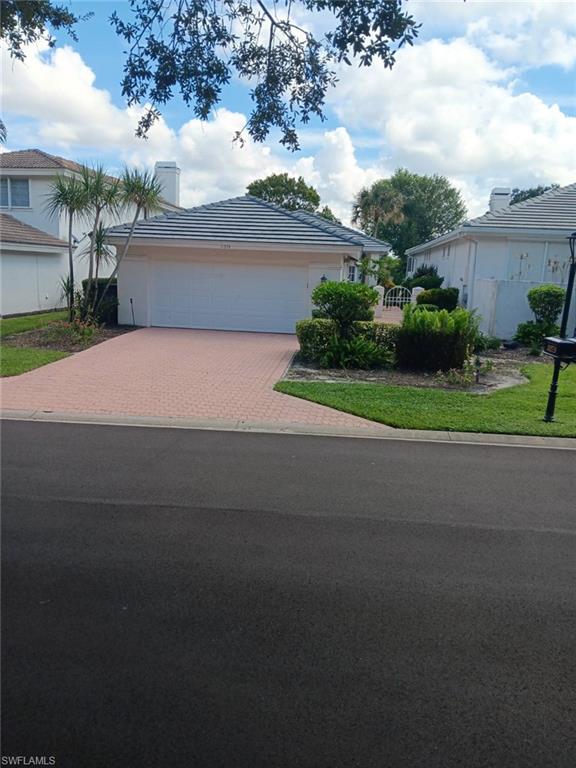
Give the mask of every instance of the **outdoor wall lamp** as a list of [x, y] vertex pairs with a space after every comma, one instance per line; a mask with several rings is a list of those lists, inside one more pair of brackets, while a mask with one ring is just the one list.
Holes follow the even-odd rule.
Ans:
[[[565, 338], [576, 273], [576, 231], [568, 237], [570, 256], [568, 278], [560, 329], [558, 337], [547, 337], [544, 341], [544, 353], [554, 358], [554, 367], [544, 421], [549, 422], [554, 421], [554, 416], [559, 374], [563, 364], [567, 366], [572, 362], [576, 362], [576, 338]], [[573, 335], [576, 337], [576, 328]]]

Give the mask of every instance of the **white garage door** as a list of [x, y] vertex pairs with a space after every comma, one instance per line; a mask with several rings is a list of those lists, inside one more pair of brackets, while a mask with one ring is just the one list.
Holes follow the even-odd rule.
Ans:
[[174, 263], [156, 262], [152, 268], [151, 321], [152, 326], [295, 333], [295, 323], [308, 315], [308, 267], [296, 267], [190, 263]]

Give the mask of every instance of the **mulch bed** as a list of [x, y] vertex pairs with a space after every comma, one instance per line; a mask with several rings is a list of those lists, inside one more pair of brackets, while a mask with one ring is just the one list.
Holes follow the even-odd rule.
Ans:
[[550, 359], [543, 355], [538, 357], [529, 354], [527, 349], [521, 348], [510, 350], [503, 348], [497, 351], [488, 351], [480, 355], [481, 362], [491, 362], [494, 369], [480, 376], [480, 382], [466, 386], [450, 383], [430, 372], [406, 371], [396, 369], [386, 370], [323, 369], [310, 363], [303, 363], [297, 354], [284, 377], [289, 380], [356, 383], [377, 383], [394, 386], [403, 386], [448, 389], [480, 394], [487, 394], [493, 391], [526, 382], [526, 378], [521, 374], [520, 369], [528, 363], [541, 362], [549, 363]]
[[99, 328], [88, 341], [82, 341], [67, 337], [51, 338], [53, 326], [48, 325], [43, 327], [5, 337], [2, 340], [2, 344], [13, 347], [43, 349], [73, 353], [81, 351], [115, 337], [135, 330], [134, 326], [119, 326]]

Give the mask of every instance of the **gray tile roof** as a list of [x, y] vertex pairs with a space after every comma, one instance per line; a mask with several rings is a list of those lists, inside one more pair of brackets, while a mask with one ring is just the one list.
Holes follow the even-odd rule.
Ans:
[[506, 207], [493, 213], [489, 212], [481, 216], [463, 223], [465, 227], [514, 228], [564, 230], [572, 232], [576, 230], [576, 183], [561, 188], [553, 189], [529, 200]]
[[[177, 212], [141, 220], [135, 226], [134, 237], [140, 239], [177, 239], [195, 241], [253, 242], [275, 244], [327, 246], [351, 246], [367, 252], [386, 252], [390, 249], [387, 244], [350, 228], [330, 222], [316, 215], [301, 211], [290, 211], [252, 196], [246, 195]], [[123, 225], [109, 229], [108, 234], [112, 236], [125, 236], [130, 225]]]
[[8, 244], [35, 245], [55, 247], [65, 250], [68, 246], [67, 242], [63, 241], [52, 235], [25, 223], [8, 214], [0, 213], [0, 242]]
[[554, 234], [563, 233], [567, 236], [576, 230], [576, 183], [563, 187], [554, 189], [526, 201], [505, 207], [495, 212], [489, 212], [479, 217], [466, 221], [459, 227], [445, 234], [407, 250], [408, 255], [412, 255], [438, 244], [469, 234], [473, 231], [477, 233], [482, 231], [493, 232], [503, 231], [524, 233], [532, 231], [549, 232]]

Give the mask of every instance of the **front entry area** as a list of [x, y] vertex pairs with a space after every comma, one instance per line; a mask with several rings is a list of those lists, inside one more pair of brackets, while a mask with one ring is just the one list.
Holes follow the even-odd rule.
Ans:
[[308, 266], [299, 266], [216, 263], [172, 262], [158, 261], [150, 264], [150, 322], [151, 326], [286, 333], [294, 333], [296, 322], [309, 315]]

